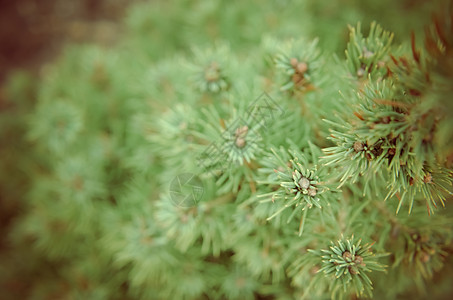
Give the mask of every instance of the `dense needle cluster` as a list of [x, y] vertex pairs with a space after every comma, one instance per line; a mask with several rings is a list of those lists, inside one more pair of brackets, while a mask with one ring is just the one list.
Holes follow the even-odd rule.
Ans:
[[334, 287], [333, 290], [337, 290], [340, 286], [346, 291], [349, 285], [353, 285], [357, 293], [357, 296], [365, 295], [372, 296], [372, 282], [366, 273], [373, 271], [383, 271], [385, 267], [376, 260], [377, 256], [372, 253], [370, 244], [366, 244], [362, 245], [362, 240], [357, 240], [352, 235], [350, 239], [342, 237], [335, 245], [332, 241], [331, 249], [318, 251], [310, 251], [322, 257], [322, 266], [318, 272], [322, 272], [328, 276], [334, 275], [338, 280], [333, 283]]

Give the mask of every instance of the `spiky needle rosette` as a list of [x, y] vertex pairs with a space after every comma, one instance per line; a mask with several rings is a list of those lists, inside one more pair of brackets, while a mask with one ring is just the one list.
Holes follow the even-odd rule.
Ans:
[[350, 291], [349, 287], [352, 286], [357, 296], [367, 296], [372, 297], [372, 282], [366, 273], [374, 271], [385, 271], [385, 266], [376, 261], [378, 257], [385, 256], [386, 254], [375, 255], [371, 250], [372, 244], [362, 244], [362, 239], [356, 240], [353, 235], [349, 239], [342, 236], [340, 240], [338, 240], [336, 244], [332, 242], [330, 249], [318, 251], [308, 250], [322, 257], [322, 266], [317, 273], [322, 272], [327, 276], [334, 276], [336, 279], [332, 281], [331, 288], [332, 296], [336, 296], [342, 286], [344, 292]]
[[261, 201], [263, 203], [271, 201], [280, 206], [267, 220], [271, 220], [289, 207], [293, 207], [294, 209], [287, 221], [289, 223], [298, 211], [303, 211], [303, 215], [300, 224], [299, 235], [302, 234], [308, 209], [314, 207], [321, 208], [325, 192], [331, 188], [324, 182], [320, 179], [325, 175], [322, 170], [318, 170], [316, 164], [317, 158], [316, 154], [320, 150], [312, 144], [306, 150], [311, 153], [311, 162], [307, 155], [293, 145], [292, 150], [287, 150], [280, 148], [278, 152], [274, 149], [271, 149], [273, 154], [263, 161], [265, 167], [261, 169], [261, 172], [268, 173], [268, 180], [259, 182], [268, 184], [275, 187], [280, 186], [271, 192], [257, 196], [263, 198], [268, 198]]

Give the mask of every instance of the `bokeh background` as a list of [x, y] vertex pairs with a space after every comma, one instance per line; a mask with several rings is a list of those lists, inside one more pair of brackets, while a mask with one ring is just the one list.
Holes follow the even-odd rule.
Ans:
[[[122, 21], [129, 6], [139, 0], [82, 0], [78, 1], [64, 0], [0, 0], [0, 200], [0, 299], [27, 299], [30, 291], [37, 282], [36, 278], [44, 275], [37, 266], [23, 267], [28, 263], [22, 259], [24, 265], [20, 265], [12, 254], [16, 251], [7, 240], [11, 222], [23, 212], [23, 201], [29, 185], [29, 177], [18, 164], [33, 164], [34, 160], [23, 140], [25, 123], [20, 121], [32, 109], [42, 71], [47, 64], [51, 64], [61, 53], [66, 45], [72, 44], [95, 43], [109, 48], [116, 44], [122, 32]], [[51, 267], [43, 273], [52, 274]], [[26, 252], [19, 255], [26, 256]], [[54, 295], [56, 300], [59, 295]]]

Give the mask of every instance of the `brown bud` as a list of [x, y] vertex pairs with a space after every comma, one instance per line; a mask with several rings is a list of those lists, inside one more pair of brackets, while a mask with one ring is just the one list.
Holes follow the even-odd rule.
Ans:
[[210, 82], [217, 81], [220, 77], [219, 67], [217, 63], [215, 62], [213, 62], [205, 71], [205, 80]]
[[349, 251], [345, 251], [342, 256], [347, 262], [350, 262], [352, 259], [352, 255]]
[[430, 239], [429, 235], [425, 234], [421, 234], [423, 235], [420, 235], [420, 242], [423, 243], [427, 243]]
[[382, 118], [381, 122], [385, 124], [389, 124], [391, 120], [389, 116], [386, 116]]
[[301, 74], [305, 73], [308, 69], [308, 67], [306, 63], [305, 62], [301, 62], [297, 64], [297, 69], [296, 67], [297, 72], [301, 73]]
[[419, 256], [420, 257], [420, 261], [424, 263], [427, 263], [430, 259], [430, 255], [426, 252], [421, 252]]
[[240, 137], [236, 139], [235, 143], [238, 148], [242, 148], [245, 147], [246, 143], [245, 139]]
[[293, 83], [297, 85], [298, 83], [299, 85], [304, 78], [303, 75], [299, 74], [300, 73], [296, 73], [292, 75], [292, 79]]
[[423, 181], [425, 182], [423, 183], [432, 183], [432, 174], [428, 172], [424, 177]]
[[308, 191], [308, 195], [312, 197], [316, 196], [317, 192], [315, 188], [309, 188]]
[[298, 62], [297, 58], [291, 58], [290, 61], [291, 66], [294, 68], [297, 66]]
[[357, 142], [354, 142], [353, 147], [356, 153], [357, 152], [363, 151], [364, 147], [363, 143], [359, 141], [355, 141]]
[[363, 259], [362, 257], [357, 255], [358, 256], [356, 256], [354, 261], [356, 265], [359, 265], [364, 266]]
[[359, 273], [358, 269], [354, 266], [349, 266], [348, 269], [351, 274], [355, 275]]
[[237, 128], [235, 134], [237, 138], [242, 137], [242, 138], [246, 136], [248, 132], [248, 126], [244, 125], [246, 126], [239, 127]]

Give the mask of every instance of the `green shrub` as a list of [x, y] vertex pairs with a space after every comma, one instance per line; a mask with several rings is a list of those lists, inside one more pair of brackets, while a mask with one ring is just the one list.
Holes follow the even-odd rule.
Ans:
[[[452, 9], [445, 5], [431, 22], [425, 12], [437, 5], [425, 3], [411, 8], [408, 0], [396, 5], [389, 0], [366, 5], [361, 1], [254, 1], [234, 3], [219, 1], [155, 1], [133, 5], [126, 19], [127, 29], [122, 41], [113, 50], [91, 45], [69, 46], [62, 57], [49, 68], [41, 82], [33, 111], [24, 118], [27, 125], [26, 139], [34, 158], [24, 212], [9, 235], [19, 253], [29, 253], [30, 264], [17, 269], [34, 275], [28, 294], [31, 299], [313, 299], [368, 297], [387, 299], [442, 297], [450, 292], [452, 238], [451, 211], [443, 208], [452, 191], [453, 124], [452, 119]], [[371, 19], [396, 32], [395, 36]]]

